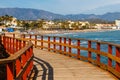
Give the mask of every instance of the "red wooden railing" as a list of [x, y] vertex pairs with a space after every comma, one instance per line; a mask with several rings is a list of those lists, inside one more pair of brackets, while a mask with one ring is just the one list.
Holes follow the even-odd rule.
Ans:
[[10, 80], [25, 80], [29, 79], [29, 77], [31, 73], [33, 66], [33, 44], [30, 42], [15, 38], [15, 35], [12, 36], [14, 37], [2, 36], [1, 35], [2, 40], [2, 44], [3, 44], [6, 50], [10, 55], [9, 57], [4, 59], [0, 59], [0, 65], [5, 64], [6, 68], [7, 78], [5, 79]]
[[[120, 78], [120, 46], [119, 44], [115, 44], [107, 42], [103, 42], [95, 40], [80, 39], [64, 37], [53, 36], [33, 35], [25, 35], [27, 36], [26, 38], [24, 34], [24, 40], [31, 40], [34, 44], [35, 47], [38, 47], [42, 49], [47, 49], [49, 51], [54, 51], [54, 52], [63, 54], [69, 56], [73, 58], [77, 58], [78, 59], [87, 61], [93, 64], [110, 72], [116, 76], [116, 77]], [[103, 61], [104, 60], [106, 61]]]

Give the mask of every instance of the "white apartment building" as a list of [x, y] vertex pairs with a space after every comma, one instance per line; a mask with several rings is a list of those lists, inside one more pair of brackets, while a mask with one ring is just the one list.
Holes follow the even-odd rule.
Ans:
[[117, 27], [117, 29], [120, 29], [120, 20], [115, 20], [115, 24]]
[[13, 17], [12, 20], [13, 21], [8, 21], [7, 20], [6, 25], [8, 25], [12, 27], [16, 27], [17, 25], [17, 19]]

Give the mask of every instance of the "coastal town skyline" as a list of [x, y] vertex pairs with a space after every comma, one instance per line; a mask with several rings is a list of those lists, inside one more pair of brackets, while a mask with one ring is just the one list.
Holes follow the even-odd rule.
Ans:
[[[0, 4], [0, 8], [11, 8], [15, 7], [22, 8], [28, 8], [39, 9], [49, 11], [56, 13], [63, 14], [75, 14], [86, 13], [90, 14], [88, 13], [92, 13], [91, 11], [96, 9], [103, 8], [106, 6], [112, 6], [114, 8], [112, 5], [116, 5], [120, 6], [117, 4], [120, 4], [120, 0], [99, 0], [101, 1], [93, 0], [33, 0], [35, 1], [31, 0], [11, 0], [13, 1], [9, 0], [2, 0]], [[104, 12], [111, 11], [107, 8], [101, 11], [102, 12], [98, 11], [93, 11], [94, 13], [101, 14]], [[112, 10], [114, 11], [113, 8]], [[115, 10], [117, 10], [116, 8]]]

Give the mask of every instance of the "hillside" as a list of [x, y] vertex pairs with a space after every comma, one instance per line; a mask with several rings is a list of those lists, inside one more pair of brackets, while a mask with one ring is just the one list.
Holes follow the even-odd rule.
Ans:
[[21, 20], [32, 20], [43, 19], [52, 20], [56, 19], [69, 20], [67, 19], [74, 20], [81, 20], [96, 19], [101, 19], [111, 21], [113, 21], [117, 19], [120, 19], [120, 12], [107, 13], [102, 15], [88, 14], [77, 14], [71, 15], [73, 14], [69, 15], [63, 15], [57, 14], [50, 12], [42, 10], [33, 9], [25, 8], [0, 8], [0, 16], [7, 15], [5, 14], [12, 16], [13, 16]]
[[55, 14], [47, 11], [34, 9], [18, 8], [0, 8], [0, 16], [8, 14], [6, 15], [10, 15], [22, 20], [30, 20], [43, 19], [47, 19], [52, 20], [57, 18], [58, 19], [62, 19], [65, 17], [63, 15]]

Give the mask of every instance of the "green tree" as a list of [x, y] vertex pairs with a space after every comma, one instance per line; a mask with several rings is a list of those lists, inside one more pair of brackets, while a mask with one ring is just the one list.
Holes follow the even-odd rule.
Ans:
[[28, 30], [30, 28], [30, 24], [24, 21], [22, 23], [22, 27], [26, 30]]
[[21, 27], [22, 23], [20, 20], [17, 20], [17, 26]]
[[68, 21], [64, 21], [62, 22], [61, 23], [61, 28], [64, 29], [69, 29], [69, 22]]

